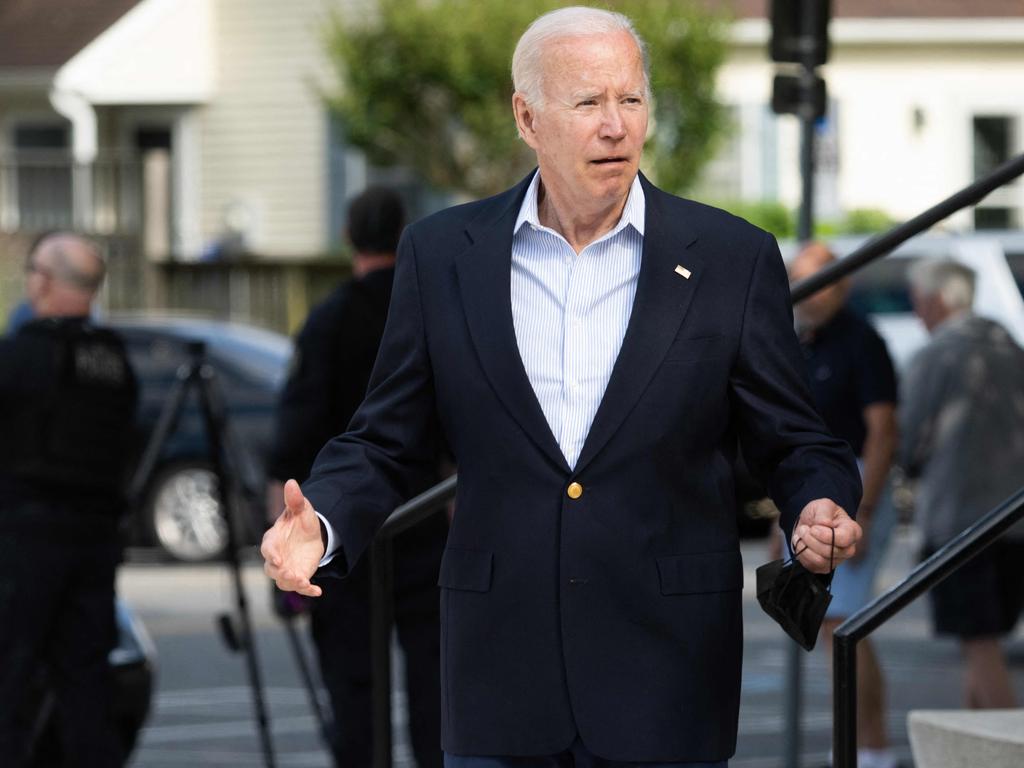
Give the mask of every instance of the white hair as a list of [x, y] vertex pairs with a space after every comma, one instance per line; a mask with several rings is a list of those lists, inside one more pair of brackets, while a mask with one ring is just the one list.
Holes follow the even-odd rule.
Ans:
[[974, 271], [965, 265], [948, 259], [937, 261], [922, 259], [913, 264], [908, 273], [908, 278], [914, 290], [924, 296], [939, 296], [948, 309], [954, 311], [968, 310], [972, 307], [974, 295], [976, 276]]
[[649, 60], [646, 45], [637, 32], [631, 20], [624, 15], [616, 12], [581, 6], [572, 6], [548, 12], [535, 19], [519, 39], [512, 57], [512, 78], [514, 87], [531, 106], [542, 106], [544, 102], [543, 93], [543, 73], [542, 58], [545, 47], [554, 40], [628, 32], [636, 43], [642, 58], [645, 93], [650, 96]]

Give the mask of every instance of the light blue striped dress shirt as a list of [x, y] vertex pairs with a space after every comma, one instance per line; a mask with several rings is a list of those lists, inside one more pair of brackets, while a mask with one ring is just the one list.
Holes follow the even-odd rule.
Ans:
[[511, 306], [518, 347], [526, 372], [548, 423], [570, 467], [575, 466], [609, 380], [623, 340], [632, 309], [641, 262], [646, 201], [638, 176], [632, 183], [620, 222], [609, 232], [577, 253], [559, 233], [540, 224], [537, 203], [540, 173], [536, 173], [529, 187], [515, 223], [511, 257]]

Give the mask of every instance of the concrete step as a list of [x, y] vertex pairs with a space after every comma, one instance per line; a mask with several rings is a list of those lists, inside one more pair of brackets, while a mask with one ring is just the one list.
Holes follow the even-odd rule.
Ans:
[[908, 713], [908, 731], [916, 768], [1024, 768], [1024, 709], [1004, 709], [1000, 710], [913, 710]]

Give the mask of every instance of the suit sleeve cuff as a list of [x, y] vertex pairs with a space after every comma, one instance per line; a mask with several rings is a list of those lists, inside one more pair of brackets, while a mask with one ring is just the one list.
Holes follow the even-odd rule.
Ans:
[[336, 554], [338, 546], [337, 536], [330, 522], [322, 515], [318, 511], [316, 513], [321, 523], [322, 529], [326, 534], [325, 554], [319, 563], [318, 568], [322, 568], [331, 562], [334, 558]]

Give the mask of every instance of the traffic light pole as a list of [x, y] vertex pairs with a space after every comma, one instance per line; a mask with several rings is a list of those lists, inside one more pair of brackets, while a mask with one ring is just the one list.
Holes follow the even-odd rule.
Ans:
[[[784, 744], [784, 765], [788, 768], [799, 768], [802, 745], [801, 727], [803, 650], [795, 641], [789, 641], [785, 711], [786, 721]], [[801, 133], [800, 161], [802, 180], [802, 196], [798, 219], [797, 238], [801, 244], [808, 242], [813, 236], [814, 155], [815, 121], [813, 116], [805, 113], [800, 115]], [[806, 112], [812, 111], [808, 106]]]
[[[801, 203], [798, 216], [797, 239], [802, 245], [813, 239], [814, 224], [815, 124], [817, 117], [813, 94], [817, 78], [815, 55], [816, 46], [815, 31], [819, 28], [820, 20], [816, 15], [824, 10], [818, 2], [805, 3], [800, 18], [799, 44], [801, 55], [799, 79], [802, 96], [797, 114], [800, 121], [801, 131], [800, 166], [802, 183]], [[803, 650], [794, 642], [790, 642], [786, 695], [786, 723], [784, 745], [784, 757], [786, 768], [799, 768], [802, 748], [802, 730], [801, 726], [803, 693]]]
[[[816, 119], [813, 113], [813, 106], [805, 103], [799, 116], [801, 127], [800, 163], [802, 182], [802, 192], [797, 229], [797, 238], [800, 243], [804, 243], [813, 238], [814, 200], [814, 183], [815, 125]], [[805, 68], [800, 77], [810, 87], [814, 76], [813, 69]]]

